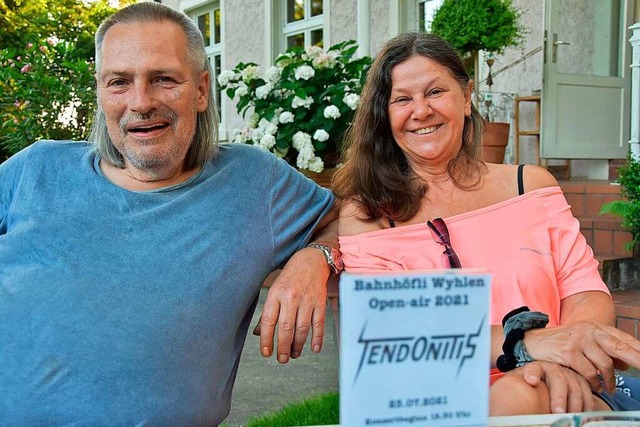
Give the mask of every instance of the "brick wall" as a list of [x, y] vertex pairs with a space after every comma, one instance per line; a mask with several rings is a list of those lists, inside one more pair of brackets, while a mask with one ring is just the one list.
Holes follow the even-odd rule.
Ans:
[[621, 227], [621, 218], [610, 214], [604, 215], [598, 215], [602, 205], [610, 201], [621, 199], [620, 186], [606, 181], [561, 181], [560, 184], [574, 215], [580, 220], [581, 230], [599, 260], [621, 257], [630, 256], [630, 252], [625, 249], [625, 245], [632, 240], [631, 234]]
[[[598, 214], [602, 205], [607, 202], [621, 199], [620, 186], [606, 181], [561, 181], [560, 184], [571, 207], [573, 214], [579, 219], [582, 232], [593, 249], [597, 259], [601, 261], [608, 259], [627, 257], [631, 255], [625, 248], [626, 244], [632, 240], [631, 235], [621, 227], [621, 218], [610, 214], [604, 215]], [[616, 327], [640, 339], [640, 289], [625, 289], [612, 292], [616, 314]]]

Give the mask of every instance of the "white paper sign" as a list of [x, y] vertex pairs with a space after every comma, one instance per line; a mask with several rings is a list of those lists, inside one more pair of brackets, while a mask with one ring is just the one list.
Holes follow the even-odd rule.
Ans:
[[368, 275], [342, 274], [340, 282], [340, 418], [341, 426], [420, 426], [486, 426], [488, 421], [488, 406], [490, 355], [489, 303], [490, 275], [482, 270], [451, 270]]

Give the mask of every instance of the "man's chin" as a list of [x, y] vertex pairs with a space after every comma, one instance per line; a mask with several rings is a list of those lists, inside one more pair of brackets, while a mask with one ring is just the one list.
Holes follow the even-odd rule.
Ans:
[[142, 153], [138, 152], [132, 152], [128, 150], [124, 154], [128, 164], [137, 169], [144, 170], [150, 170], [163, 169], [172, 165], [175, 161], [176, 158], [167, 153], [156, 153], [146, 152]]

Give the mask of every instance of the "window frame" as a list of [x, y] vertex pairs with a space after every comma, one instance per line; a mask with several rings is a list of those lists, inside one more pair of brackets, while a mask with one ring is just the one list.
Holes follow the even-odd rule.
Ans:
[[438, 1], [436, 0], [390, 0], [390, 29], [392, 34], [397, 34], [409, 31], [421, 31], [420, 26], [420, 18], [419, 14], [420, 8], [420, 4], [429, 1]]
[[[224, 101], [224, 95], [219, 89], [217, 79], [219, 72], [225, 69], [224, 52], [224, 0], [206, 0], [204, 1], [191, 1], [183, 2], [182, 11], [194, 21], [198, 26], [198, 18], [207, 13], [209, 14], [210, 29], [211, 33], [209, 42], [209, 46], [205, 45], [205, 50], [207, 57], [210, 62], [213, 74], [210, 78], [218, 115], [218, 137], [219, 141], [226, 141], [228, 138], [226, 126], [227, 113], [226, 104]], [[218, 9], [220, 18], [219, 33], [219, 39], [217, 44], [214, 39], [215, 14]]]
[[304, 41], [303, 46], [306, 47], [311, 45], [311, 32], [319, 29], [323, 31], [322, 40], [323, 46], [325, 41], [324, 30], [324, 3], [323, 6], [323, 13], [319, 15], [311, 17], [311, 4], [312, 0], [304, 0], [304, 11], [305, 17], [301, 20], [288, 23], [286, 21], [286, 16], [287, 12], [286, 3], [290, 0], [280, 0], [282, 5], [282, 51], [286, 50], [287, 46], [287, 41], [289, 37], [300, 34], [304, 34]]
[[[310, 18], [286, 24], [286, 0], [265, 0], [265, 23], [267, 21], [265, 39], [265, 63], [273, 64], [278, 55], [286, 50], [287, 42], [287, 37], [297, 34], [304, 33], [305, 41], [305, 47], [309, 45], [312, 31], [322, 29], [322, 43], [325, 48], [330, 46], [330, 0], [323, 0], [322, 4], [323, 10], [322, 14]], [[311, 0], [305, 0], [305, 16], [309, 16], [311, 9]]]

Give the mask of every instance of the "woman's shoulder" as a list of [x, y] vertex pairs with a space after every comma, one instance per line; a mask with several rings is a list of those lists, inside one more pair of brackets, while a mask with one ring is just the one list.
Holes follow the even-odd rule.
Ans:
[[554, 176], [546, 169], [535, 165], [525, 165], [523, 169], [524, 193], [529, 192], [537, 189], [555, 186], [559, 185]]
[[378, 230], [385, 228], [383, 225], [385, 218], [373, 219], [368, 219], [361, 207], [356, 201], [350, 199], [348, 200], [341, 200], [339, 203], [339, 230], [338, 234], [341, 236], [350, 236]]
[[522, 176], [523, 192], [525, 193], [542, 188], [557, 186], [558, 184], [556, 180], [550, 172], [539, 166], [527, 164], [523, 165], [495, 164], [488, 164], [490, 174], [489, 178], [492, 183], [502, 183], [502, 187], [512, 187], [516, 190], [520, 179], [519, 174], [519, 168], [522, 172]]

